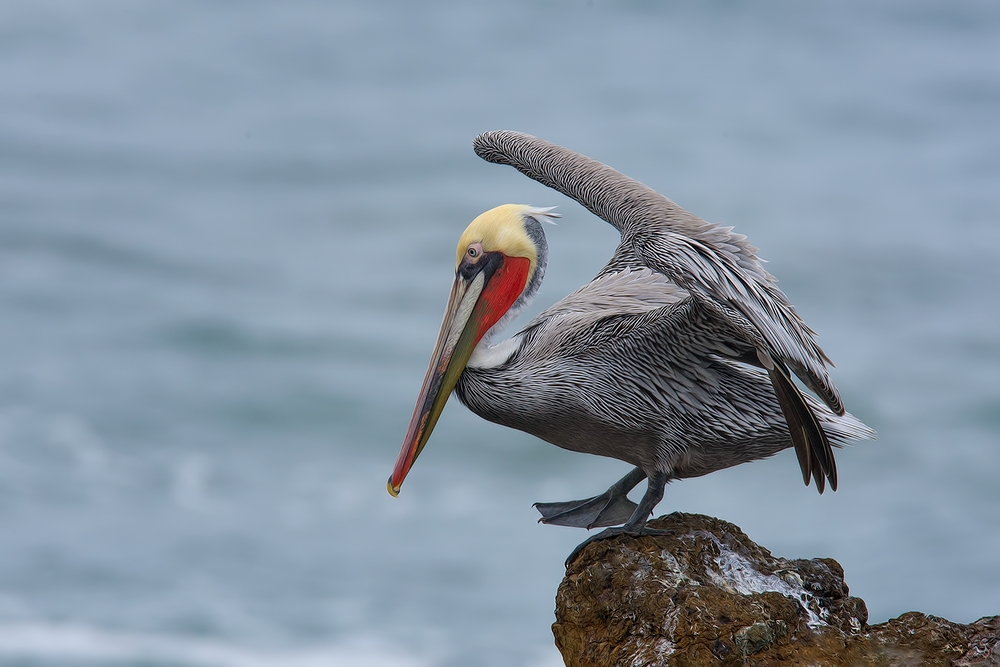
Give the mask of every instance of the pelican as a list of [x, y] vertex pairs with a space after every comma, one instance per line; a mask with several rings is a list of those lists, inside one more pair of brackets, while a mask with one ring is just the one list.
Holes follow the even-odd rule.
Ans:
[[[623, 533], [638, 536], [657, 532], [645, 525], [670, 480], [696, 477], [794, 448], [805, 485], [836, 490], [838, 481], [833, 449], [851, 438], [874, 438], [875, 432], [847, 412], [826, 367], [832, 364], [744, 236], [694, 216], [657, 192], [601, 163], [530, 135], [509, 131], [484, 132], [473, 142], [476, 153], [486, 161], [513, 166], [529, 177], [574, 199], [621, 232], [621, 243], [595, 279], [538, 315], [511, 339], [496, 343], [497, 334], [527, 305], [539, 288], [546, 268], [547, 246], [542, 223], [555, 215], [550, 209], [507, 203], [476, 217], [460, 237], [456, 254], [456, 272], [441, 329], [398, 459], [386, 486], [394, 497], [425, 445], [452, 390], [469, 409], [486, 420], [527, 432], [564, 449], [616, 458], [635, 468], [600, 495], [582, 500], [536, 504], [542, 523], [605, 529], [579, 546], [570, 560], [589, 542]], [[637, 505], [626, 495], [645, 478], [648, 487]], [[792, 375], [817, 396], [800, 391]]]

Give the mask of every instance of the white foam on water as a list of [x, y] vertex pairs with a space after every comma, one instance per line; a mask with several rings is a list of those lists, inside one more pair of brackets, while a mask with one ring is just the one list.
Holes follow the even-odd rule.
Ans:
[[422, 667], [432, 664], [430, 659], [411, 655], [375, 637], [353, 639], [343, 644], [288, 650], [258, 649], [230, 642], [181, 636], [122, 632], [79, 624], [60, 624], [40, 622], [24, 622], [0, 625], [0, 658], [56, 660], [70, 664], [166, 663], [196, 667], [367, 667], [390, 664], [396, 667]]

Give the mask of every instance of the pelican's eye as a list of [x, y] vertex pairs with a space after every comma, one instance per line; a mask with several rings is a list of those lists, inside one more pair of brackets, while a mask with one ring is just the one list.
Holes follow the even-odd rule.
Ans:
[[478, 261], [483, 254], [482, 242], [477, 242], [469, 245], [466, 252], [466, 255], [469, 260], [474, 263]]
[[474, 247], [469, 247], [468, 251], [468, 255], [472, 258], [474, 258], [478, 256], [478, 250], [473, 246]]

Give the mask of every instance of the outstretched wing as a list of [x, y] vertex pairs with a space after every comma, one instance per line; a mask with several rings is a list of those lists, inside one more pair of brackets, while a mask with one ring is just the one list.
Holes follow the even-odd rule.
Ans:
[[531, 178], [569, 196], [618, 229], [623, 239], [606, 270], [647, 267], [663, 274], [743, 330], [762, 355], [764, 366], [773, 361], [781, 368], [789, 368], [838, 415], [845, 414], [841, 398], [825, 367], [832, 363], [815, 341], [815, 333], [802, 321], [743, 235], [733, 233], [731, 228], [705, 222], [648, 187], [599, 162], [541, 139], [512, 131], [495, 131], [482, 134], [473, 142], [477, 154], [485, 160], [514, 167]]

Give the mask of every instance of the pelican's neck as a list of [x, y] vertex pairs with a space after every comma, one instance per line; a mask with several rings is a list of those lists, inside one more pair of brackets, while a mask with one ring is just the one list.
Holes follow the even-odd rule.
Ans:
[[467, 368], [485, 369], [494, 368], [502, 365], [508, 361], [521, 344], [522, 335], [520, 333], [496, 345], [490, 345], [487, 340], [481, 341], [474, 350], [467, 364]]

